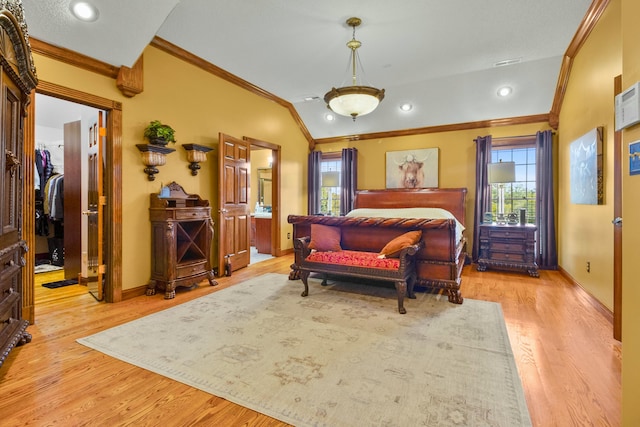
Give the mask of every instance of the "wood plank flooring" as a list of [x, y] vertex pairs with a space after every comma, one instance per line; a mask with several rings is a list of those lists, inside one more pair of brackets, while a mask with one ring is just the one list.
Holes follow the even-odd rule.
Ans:
[[[267, 272], [288, 273], [293, 256], [286, 256], [255, 264], [218, 280], [219, 286], [211, 287], [204, 283], [198, 289], [178, 292], [174, 300], [164, 300], [161, 294], [152, 297], [142, 296], [117, 304], [98, 303], [87, 291], [86, 286], [76, 285], [52, 290], [39, 286], [44, 281], [36, 276], [36, 324], [27, 328], [34, 338], [32, 342], [13, 351], [0, 370], [0, 425], [42, 426], [46, 425], [137, 426], [284, 426], [279, 421], [161, 376], [130, 365], [78, 344], [76, 339], [218, 290]], [[489, 271], [482, 273], [467, 265], [463, 274], [463, 297], [499, 302], [503, 311], [534, 426], [621, 426], [621, 345], [612, 338], [612, 327], [608, 318], [594, 308], [586, 295], [555, 271], [541, 271], [539, 280], [522, 274]], [[442, 304], [449, 304], [444, 296]]]

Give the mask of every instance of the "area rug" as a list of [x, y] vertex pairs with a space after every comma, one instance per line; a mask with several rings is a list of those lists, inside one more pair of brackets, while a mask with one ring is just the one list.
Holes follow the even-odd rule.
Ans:
[[78, 284], [78, 280], [76, 279], [70, 279], [68, 280], [64, 280], [46, 283], [42, 284], [43, 287], [49, 288], [51, 289]]
[[197, 299], [78, 340], [82, 344], [135, 365], [187, 384], [295, 426], [469, 426], [514, 427], [532, 425], [499, 304], [468, 299], [461, 305], [452, 304], [437, 295], [417, 293], [417, 300], [405, 300], [406, 315], [399, 314], [394, 286], [376, 286], [339, 282], [322, 287], [319, 279], [311, 277], [309, 297], [300, 297], [303, 287], [300, 281], [289, 281], [286, 275], [267, 274]]
[[50, 264], [39, 264], [34, 267], [34, 272], [35, 274], [56, 271], [61, 270], [64, 268], [63, 267]]

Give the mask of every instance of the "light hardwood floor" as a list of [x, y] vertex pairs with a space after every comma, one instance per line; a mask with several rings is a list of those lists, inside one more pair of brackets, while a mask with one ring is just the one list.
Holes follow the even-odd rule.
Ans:
[[[32, 342], [13, 351], [0, 370], [0, 426], [84, 425], [111, 426], [131, 425], [140, 426], [283, 426], [281, 422], [164, 377], [133, 366], [76, 343], [76, 339], [218, 290], [267, 272], [288, 273], [293, 256], [286, 256], [252, 265], [228, 277], [218, 278], [219, 286], [211, 287], [204, 283], [195, 290], [178, 292], [174, 300], [164, 300], [161, 293], [152, 297], [142, 296], [117, 304], [99, 303], [80, 285], [51, 290], [36, 286], [36, 323], [27, 329], [33, 336]], [[519, 273], [477, 272], [473, 266], [466, 266], [463, 275], [463, 297], [499, 302], [502, 307], [534, 426], [619, 426], [621, 422], [621, 345], [612, 338], [612, 327], [607, 317], [593, 307], [590, 298], [555, 271], [541, 271], [539, 280]]]

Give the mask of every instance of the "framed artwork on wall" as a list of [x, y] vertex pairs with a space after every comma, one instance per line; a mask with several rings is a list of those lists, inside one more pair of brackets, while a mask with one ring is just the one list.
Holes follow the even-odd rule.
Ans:
[[429, 188], [438, 187], [438, 148], [423, 149], [387, 152], [386, 155], [386, 188]]
[[598, 127], [577, 139], [570, 144], [570, 183], [571, 203], [578, 204], [604, 204], [603, 181], [603, 127]]
[[629, 175], [636, 175], [640, 174], [640, 141], [636, 141], [629, 144]]

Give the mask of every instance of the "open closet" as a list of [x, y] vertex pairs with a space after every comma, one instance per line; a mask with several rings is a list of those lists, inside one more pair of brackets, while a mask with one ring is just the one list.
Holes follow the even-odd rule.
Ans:
[[98, 139], [102, 137], [99, 124], [104, 116], [104, 112], [95, 108], [36, 93], [34, 186], [35, 190], [35, 272], [63, 271], [62, 281], [69, 284], [87, 284], [87, 278], [94, 277], [98, 264], [96, 254], [96, 242], [92, 232], [95, 227], [95, 218], [97, 214], [92, 208], [95, 204], [96, 182], [94, 158], [99, 146]]

